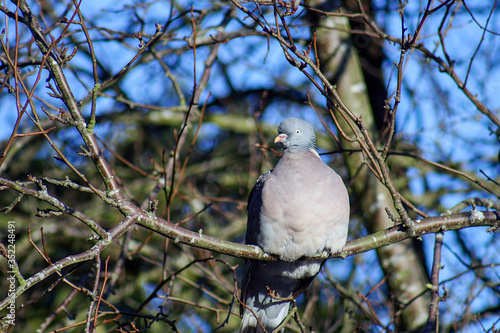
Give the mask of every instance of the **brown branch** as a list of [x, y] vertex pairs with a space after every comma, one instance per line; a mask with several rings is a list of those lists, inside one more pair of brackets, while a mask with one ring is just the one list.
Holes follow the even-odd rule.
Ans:
[[[437, 56], [431, 51], [425, 47], [423, 43], [414, 43], [411, 48], [418, 50], [424, 54], [424, 56], [432, 60], [440, 66], [442, 72], [448, 74], [458, 87], [474, 105], [478, 111], [482, 113], [486, 116], [500, 129], [500, 119], [486, 106], [475, 96], [478, 96], [470, 91], [459, 77], [454, 70], [453, 63], [447, 63]], [[361, 16], [365, 22], [378, 36], [380, 38], [391, 42], [403, 46], [404, 42], [403, 40], [389, 35], [379, 28], [376, 23], [365, 14]], [[448, 1], [441, 3], [441, 5], [448, 4]]]
[[[39, 49], [44, 55], [44, 60], [51, 72], [58, 89], [62, 96], [61, 97], [70, 112], [79, 132], [86, 144], [108, 190], [114, 194], [117, 199], [122, 199], [121, 194], [118, 190], [118, 185], [109, 166], [105, 160], [94, 135], [92, 131], [87, 128], [86, 122], [79, 109], [78, 104], [66, 79], [60, 62], [53, 49], [63, 36], [62, 33], [58, 39], [49, 44], [46, 39], [43, 33], [37, 18], [34, 15], [25, 0], [19, 0], [18, 5], [24, 16], [27, 24]], [[58, 155], [90, 188], [94, 188], [83, 174], [76, 169], [55, 145], [45, 133], [46, 138], [54, 149], [57, 151]], [[34, 85], [40, 80], [41, 68], [39, 73]], [[63, 33], [69, 28], [69, 22], [63, 31]], [[29, 95], [27, 103], [32, 100]], [[37, 120], [34, 125], [39, 125]], [[75, 17], [76, 11], [73, 15]]]
[[439, 303], [441, 300], [439, 293], [439, 272], [442, 268], [441, 261], [441, 252], [443, 241], [443, 232], [438, 232], [435, 236], [434, 260], [433, 263], [431, 277], [431, 286], [432, 298], [431, 303], [429, 309], [429, 313], [428, 320], [424, 328], [423, 332], [426, 333], [435, 332], [439, 332]]
[[[169, 168], [171, 171], [171, 178], [170, 191], [167, 197], [167, 215], [170, 220], [170, 204], [173, 198], [174, 192], [175, 171], [176, 163], [180, 149], [184, 144], [188, 133], [187, 129], [191, 124], [194, 119], [194, 112], [192, 112], [193, 107], [199, 105], [201, 94], [206, 88], [211, 73], [212, 67], [216, 59], [220, 44], [216, 44], [212, 48], [208, 56], [205, 61], [205, 66], [198, 85], [196, 81], [196, 67], [194, 67], [194, 79], [193, 88], [194, 92], [184, 119], [184, 121], [178, 134], [176, 140], [176, 144], [172, 152], [172, 157], [169, 162], [170, 163]], [[193, 19], [193, 34], [197, 33]], [[193, 49], [194, 55], [196, 60], [196, 49]]]
[[[164, 220], [157, 218], [153, 218], [146, 213], [142, 213], [137, 223], [147, 228], [155, 231], [173, 240], [177, 243], [181, 243], [214, 251], [219, 253], [237, 257], [261, 260], [277, 260], [273, 256], [265, 253], [259, 248], [255, 246], [234, 243], [203, 234], [201, 229], [198, 233], [190, 231]], [[419, 237], [430, 233], [435, 233], [440, 231], [457, 230], [470, 227], [485, 226], [494, 226], [499, 224], [500, 220], [500, 213], [496, 211], [476, 211], [471, 212], [444, 216], [431, 217], [414, 221], [415, 227], [415, 237]], [[397, 225], [392, 227], [355, 240], [348, 241], [342, 252], [327, 257], [323, 256], [317, 256], [309, 259], [345, 258], [348, 256], [355, 255], [395, 243], [410, 238], [401, 225]]]
[[94, 87], [92, 90], [92, 98], [91, 111], [89, 125], [90, 129], [94, 127], [96, 122], [95, 118], [95, 114], [97, 105], [96, 101], [97, 97], [97, 92], [99, 91], [100, 85], [98, 78], [97, 63], [96, 59], [92, 40], [90, 37], [88, 30], [86, 26], [84, 17], [80, 10], [81, 0], [77, 4], [77, 0], [72, 0], [75, 7], [75, 11], [78, 15], [80, 20], [79, 24], [82, 28], [84, 34], [89, 48], [89, 53], [91, 57], [92, 61], [93, 75], [94, 83]]
[[94, 318], [94, 322], [92, 322], [92, 317], [93, 307], [96, 301], [97, 297], [97, 292], [100, 278], [101, 268], [101, 261], [100, 254], [95, 257], [96, 264], [95, 262], [96, 271], [95, 274], [93, 287], [92, 292], [93, 297], [91, 298], [89, 306], [87, 311], [87, 315], [85, 327], [84, 332], [87, 333], [93, 332], [96, 326], [97, 317], [97, 313], [98, 307], [96, 307], [96, 314]]
[[[102, 239], [96, 242], [96, 244], [84, 252], [77, 254], [68, 256], [58, 261], [43, 269], [24, 281], [26, 282], [17, 288], [13, 297], [15, 299], [24, 292], [53, 274], [58, 273], [64, 268], [75, 264], [94, 259], [97, 256], [115, 240], [121, 236], [129, 228], [133, 225], [137, 218], [137, 215], [131, 215], [122, 221], [109, 232], [110, 236], [108, 239]], [[6, 307], [10, 300], [10, 298], [8, 297], [0, 302], [0, 310]]]
[[[105, 262], [104, 278], [97, 304], [95, 309], [94, 322], [94, 330], [92, 331], [95, 331], [95, 327], [97, 327], [97, 322], [99, 309], [101, 301], [103, 301], [103, 295], [106, 285], [108, 278], [108, 265], [110, 257], [109, 254]], [[97, 282], [98, 280], [98, 275], [96, 278]], [[96, 294], [96, 292], [93, 293]]]
[[47, 328], [52, 322], [60, 312], [64, 312], [67, 311], [66, 307], [68, 306], [71, 301], [73, 301], [74, 297], [79, 294], [77, 289], [72, 289], [70, 293], [65, 298], [59, 306], [49, 315], [39, 327], [38, 331], [44, 332]]
[[46, 202], [50, 204], [61, 212], [67, 214], [76, 218], [94, 231], [102, 239], [108, 239], [108, 234], [98, 223], [79, 211], [67, 205], [58, 199], [50, 195], [41, 181], [34, 177], [30, 178], [39, 184], [36, 184], [42, 188], [39, 190], [34, 189], [21, 185], [20, 183], [1, 178], [0, 179], [0, 184], [8, 187], [18, 192]]

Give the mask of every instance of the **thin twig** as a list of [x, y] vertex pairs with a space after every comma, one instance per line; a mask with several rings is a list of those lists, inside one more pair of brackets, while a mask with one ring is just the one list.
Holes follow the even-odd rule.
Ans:
[[441, 261], [441, 250], [443, 242], [443, 232], [439, 232], [435, 234], [435, 238], [434, 259], [432, 268], [431, 279], [431, 283], [430, 290], [431, 288], [432, 298], [431, 303], [429, 307], [429, 314], [427, 322], [422, 332], [428, 333], [433, 332], [439, 332], [439, 303], [441, 300], [439, 293], [439, 272], [442, 268]]

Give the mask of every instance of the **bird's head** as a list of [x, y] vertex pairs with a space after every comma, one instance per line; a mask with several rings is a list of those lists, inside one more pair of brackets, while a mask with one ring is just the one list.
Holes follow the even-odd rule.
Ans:
[[278, 131], [279, 135], [274, 140], [275, 143], [279, 142], [283, 147], [285, 151], [316, 150], [316, 139], [313, 127], [310, 123], [301, 119], [292, 117], [284, 120], [278, 125]]

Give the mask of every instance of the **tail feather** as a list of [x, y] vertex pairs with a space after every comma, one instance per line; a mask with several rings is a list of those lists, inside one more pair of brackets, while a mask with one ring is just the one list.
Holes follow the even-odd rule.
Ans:
[[[289, 301], [280, 301], [282, 302], [270, 304], [265, 308], [251, 307], [247, 307], [244, 311], [239, 333], [261, 333], [266, 332], [271, 333], [279, 326], [288, 314], [290, 303]], [[284, 328], [279, 331], [284, 333]]]
[[[290, 306], [290, 298], [299, 296], [301, 292], [305, 290], [318, 272], [321, 266], [321, 262], [298, 262], [292, 263], [278, 262], [263, 262], [248, 260], [245, 265], [242, 288], [242, 300], [245, 305], [241, 307], [242, 320], [239, 333], [266, 332], [271, 333], [281, 324], [288, 314]], [[279, 332], [285, 332], [283, 327]], [[271, 290], [273, 296], [269, 295]]]

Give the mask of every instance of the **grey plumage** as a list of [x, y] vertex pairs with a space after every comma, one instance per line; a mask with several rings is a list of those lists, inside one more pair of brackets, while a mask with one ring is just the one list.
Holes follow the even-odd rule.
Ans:
[[[316, 151], [314, 128], [307, 122], [297, 118], [288, 118], [279, 125], [275, 142], [280, 142], [284, 149], [283, 155], [273, 170], [260, 176], [250, 194], [248, 202], [248, 217], [246, 239], [247, 244], [259, 245], [263, 251], [277, 256], [283, 261], [267, 262], [247, 260], [245, 264], [242, 286], [242, 299], [246, 306], [240, 309], [243, 317], [239, 333], [263, 332], [261, 323], [267, 332], [271, 332], [281, 323], [288, 313], [290, 301], [282, 298], [298, 297], [320, 271], [323, 261], [298, 260], [304, 257], [311, 257], [319, 254], [339, 252], [343, 247], [347, 238], [349, 215], [349, 203], [347, 191], [341, 178], [321, 160]], [[274, 291], [280, 299], [270, 296], [268, 290]]]

